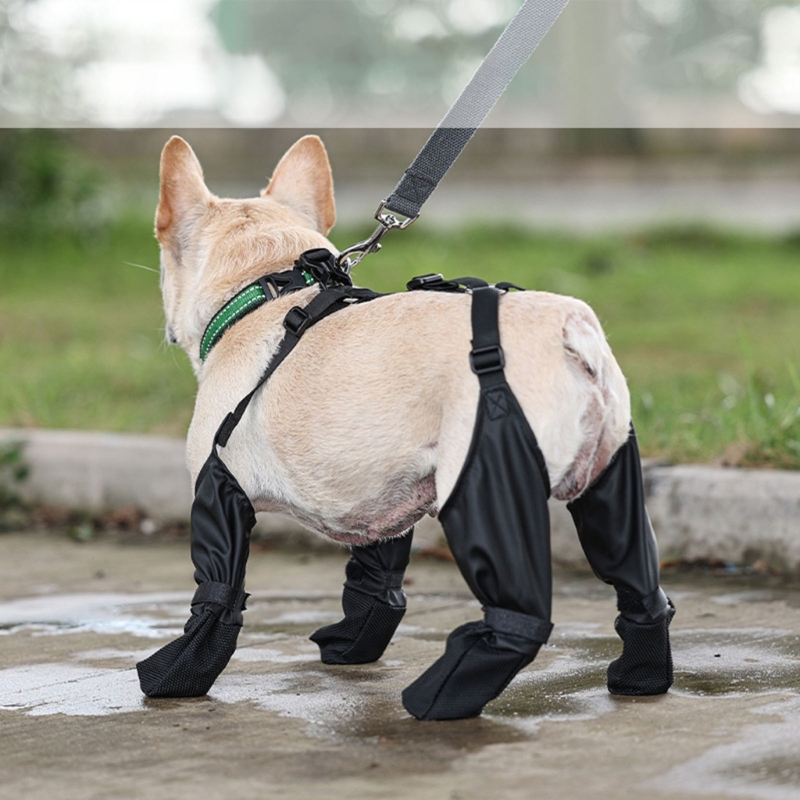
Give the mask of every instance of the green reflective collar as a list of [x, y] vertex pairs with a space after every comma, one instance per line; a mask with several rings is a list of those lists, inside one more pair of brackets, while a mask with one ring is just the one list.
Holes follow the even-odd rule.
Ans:
[[211, 350], [229, 327], [251, 312], [268, 302], [290, 292], [296, 291], [316, 283], [315, 278], [307, 271], [296, 268], [289, 271], [266, 276], [244, 288], [232, 298], [217, 312], [208, 325], [201, 339], [200, 348], [200, 357], [203, 362]]

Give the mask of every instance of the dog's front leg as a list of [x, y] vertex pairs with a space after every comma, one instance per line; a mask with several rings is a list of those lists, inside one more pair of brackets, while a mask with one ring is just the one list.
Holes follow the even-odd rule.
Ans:
[[402, 587], [405, 570], [408, 564], [414, 528], [401, 537], [385, 540], [369, 546], [351, 548], [351, 557], [347, 564], [342, 603], [345, 618], [339, 622], [319, 629], [310, 637], [320, 648], [322, 662], [328, 664], [356, 664], [373, 662], [379, 659], [388, 645], [406, 610], [406, 597]]
[[191, 616], [185, 626], [183, 635], [137, 665], [142, 692], [151, 697], [192, 697], [206, 694], [229, 661], [235, 649], [247, 595], [244, 591], [245, 569], [249, 553], [249, 536], [256, 519], [253, 507], [236, 480], [214, 450], [199, 474], [191, 516], [191, 552], [198, 587], [191, 604]]

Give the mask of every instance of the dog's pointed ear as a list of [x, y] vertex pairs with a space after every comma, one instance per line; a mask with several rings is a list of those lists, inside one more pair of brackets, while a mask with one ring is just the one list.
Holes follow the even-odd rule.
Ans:
[[335, 223], [336, 217], [332, 174], [326, 150], [318, 136], [308, 135], [297, 141], [286, 153], [277, 166], [267, 188], [262, 191], [262, 196], [268, 196], [305, 214], [313, 220], [318, 231], [326, 236]]
[[213, 197], [205, 184], [201, 165], [188, 143], [179, 136], [172, 136], [162, 151], [160, 166], [160, 195], [156, 215], [156, 237], [162, 245], [177, 244], [181, 223], [203, 212]]

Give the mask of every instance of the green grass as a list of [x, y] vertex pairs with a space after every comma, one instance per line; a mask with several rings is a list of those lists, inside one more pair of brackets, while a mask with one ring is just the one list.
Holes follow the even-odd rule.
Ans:
[[[369, 257], [355, 272], [357, 282], [383, 291], [400, 290], [412, 275], [439, 271], [450, 277], [474, 275], [577, 296], [594, 306], [631, 386], [635, 422], [645, 454], [680, 461], [711, 461], [722, 458], [737, 463], [800, 469], [800, 243], [796, 238], [783, 240], [724, 234], [700, 229], [656, 230], [625, 237], [575, 238], [505, 229], [472, 227], [457, 233], [434, 233], [419, 225], [387, 235], [382, 253]], [[178, 349], [164, 347], [157, 275], [129, 266], [125, 262], [157, 267], [157, 249], [148, 222], [127, 221], [88, 243], [65, 237], [0, 240], [0, 425], [86, 428], [183, 434], [191, 415], [194, 380], [186, 358]], [[344, 232], [332, 236], [342, 248], [367, 231]]]
[[92, 429], [183, 434], [191, 417], [195, 380], [183, 352], [165, 345], [157, 274], [131, 266], [127, 262], [158, 268], [158, 252], [147, 222], [127, 222], [88, 242], [61, 236], [0, 241], [0, 395], [0, 425]]

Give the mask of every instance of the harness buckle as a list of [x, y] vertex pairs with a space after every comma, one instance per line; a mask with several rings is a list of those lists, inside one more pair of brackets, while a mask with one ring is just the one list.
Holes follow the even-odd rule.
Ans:
[[477, 375], [483, 375], [489, 373], [503, 370], [505, 363], [504, 353], [501, 345], [491, 345], [486, 347], [474, 349], [470, 352], [469, 358], [472, 371]]
[[407, 289], [410, 291], [435, 288], [445, 283], [442, 273], [432, 273], [414, 277], [407, 282]]
[[298, 337], [302, 335], [311, 322], [311, 318], [304, 308], [297, 306], [293, 306], [287, 313], [283, 321], [283, 325], [288, 332]]

